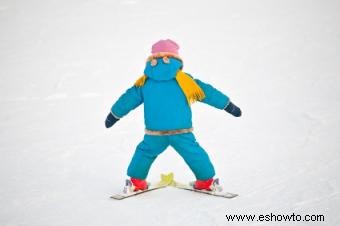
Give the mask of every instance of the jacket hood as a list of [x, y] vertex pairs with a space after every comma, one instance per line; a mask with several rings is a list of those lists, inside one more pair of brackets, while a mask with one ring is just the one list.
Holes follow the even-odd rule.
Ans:
[[183, 66], [182, 62], [181, 61], [174, 58], [168, 58], [170, 59], [170, 63], [164, 63], [161, 57], [155, 60], [157, 60], [157, 64], [154, 66], [152, 66], [150, 61], [147, 62], [144, 70], [144, 74], [148, 77], [154, 80], [160, 81], [169, 80], [175, 78], [178, 70], [180, 70]]

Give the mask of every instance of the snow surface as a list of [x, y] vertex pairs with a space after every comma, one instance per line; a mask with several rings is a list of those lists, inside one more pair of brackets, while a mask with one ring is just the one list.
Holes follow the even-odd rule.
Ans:
[[[0, 129], [0, 226], [119, 225], [147, 226], [172, 225], [198, 226], [217, 225], [340, 225], [339, 209], [340, 205], [340, 75], [340, 2], [335, 0], [314, 1], [300, 0], [271, 1], [267, 0], [221, 1], [185, 1], [99, 0], [93, 1], [67, 0], [32, 0], [28, 1], [0, 0], [0, 7]], [[123, 201], [108, 199], [112, 192], [121, 190], [125, 177], [125, 171], [136, 146], [143, 138], [143, 107], [136, 109], [109, 130], [104, 129], [104, 120], [112, 104], [141, 74], [152, 43], [162, 38], [171, 38], [180, 43], [186, 71], [206, 82], [211, 83], [229, 95], [234, 103], [243, 109], [243, 117], [237, 118], [203, 104], [193, 105], [195, 134], [201, 145], [208, 151], [226, 190], [241, 194], [238, 198], [227, 200], [169, 188], [149, 193]], [[189, 169], [178, 155], [170, 148], [154, 162], [149, 177], [149, 181], [157, 181], [161, 172], [174, 172], [178, 181], [189, 181], [194, 179]], [[326, 222], [227, 222], [225, 214], [271, 214], [323, 214]]]

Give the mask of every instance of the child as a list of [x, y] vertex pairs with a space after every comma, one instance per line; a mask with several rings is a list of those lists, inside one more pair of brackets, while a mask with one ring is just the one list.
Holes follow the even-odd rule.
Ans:
[[121, 118], [143, 103], [144, 105], [145, 131], [144, 139], [137, 147], [127, 171], [135, 191], [140, 190], [145, 190], [148, 186], [145, 180], [152, 164], [156, 157], [164, 151], [168, 146], [172, 146], [183, 158], [193, 172], [196, 178], [194, 185], [195, 189], [200, 189], [211, 190], [215, 173], [214, 168], [205, 150], [198, 144], [192, 132], [192, 114], [190, 106], [194, 101], [200, 101], [219, 109], [224, 110], [236, 117], [241, 117], [241, 110], [231, 102], [228, 97], [210, 85], [203, 82], [182, 71], [183, 66], [183, 62], [178, 53], [179, 46], [173, 41], [169, 39], [159, 41], [152, 46], [152, 55], [148, 57], [143, 76], [138, 79], [133, 86], [126, 91], [117, 101], [112, 107], [110, 112], [105, 122], [106, 129], [113, 125]]

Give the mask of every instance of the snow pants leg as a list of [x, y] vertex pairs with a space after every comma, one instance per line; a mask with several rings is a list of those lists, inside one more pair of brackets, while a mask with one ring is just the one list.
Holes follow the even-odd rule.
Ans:
[[206, 180], [211, 178], [215, 176], [215, 171], [213, 166], [208, 155], [205, 150], [201, 147], [194, 137], [193, 133], [183, 133], [185, 134], [174, 135], [169, 137], [170, 139], [170, 144], [181, 156], [190, 168], [194, 174], [197, 180]]
[[134, 178], [142, 179], [146, 179], [150, 168], [152, 164], [158, 155], [164, 151], [169, 145], [169, 141], [167, 136], [161, 136], [145, 135], [143, 140], [137, 147], [133, 157], [131, 161], [127, 171], [127, 175]]

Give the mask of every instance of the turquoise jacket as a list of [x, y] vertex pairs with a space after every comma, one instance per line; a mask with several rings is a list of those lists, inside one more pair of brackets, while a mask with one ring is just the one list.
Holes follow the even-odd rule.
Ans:
[[[115, 117], [120, 118], [126, 115], [132, 110], [144, 103], [144, 108], [145, 128], [151, 130], [169, 130], [186, 129], [192, 127], [192, 115], [191, 108], [183, 92], [179, 86], [175, 78], [177, 71], [182, 68], [182, 63], [178, 60], [170, 57], [170, 63], [166, 64], [160, 59], [156, 60], [158, 61], [156, 66], [151, 66], [150, 62], [147, 62], [144, 73], [148, 78], [143, 87], [138, 87], [134, 86], [128, 89], [114, 104], [110, 110]], [[196, 83], [201, 87], [205, 94], [205, 98], [201, 102], [205, 103], [219, 109], [224, 109], [229, 103], [229, 98], [224, 94], [216, 89], [212, 86], [197, 79], [195, 79]]]

